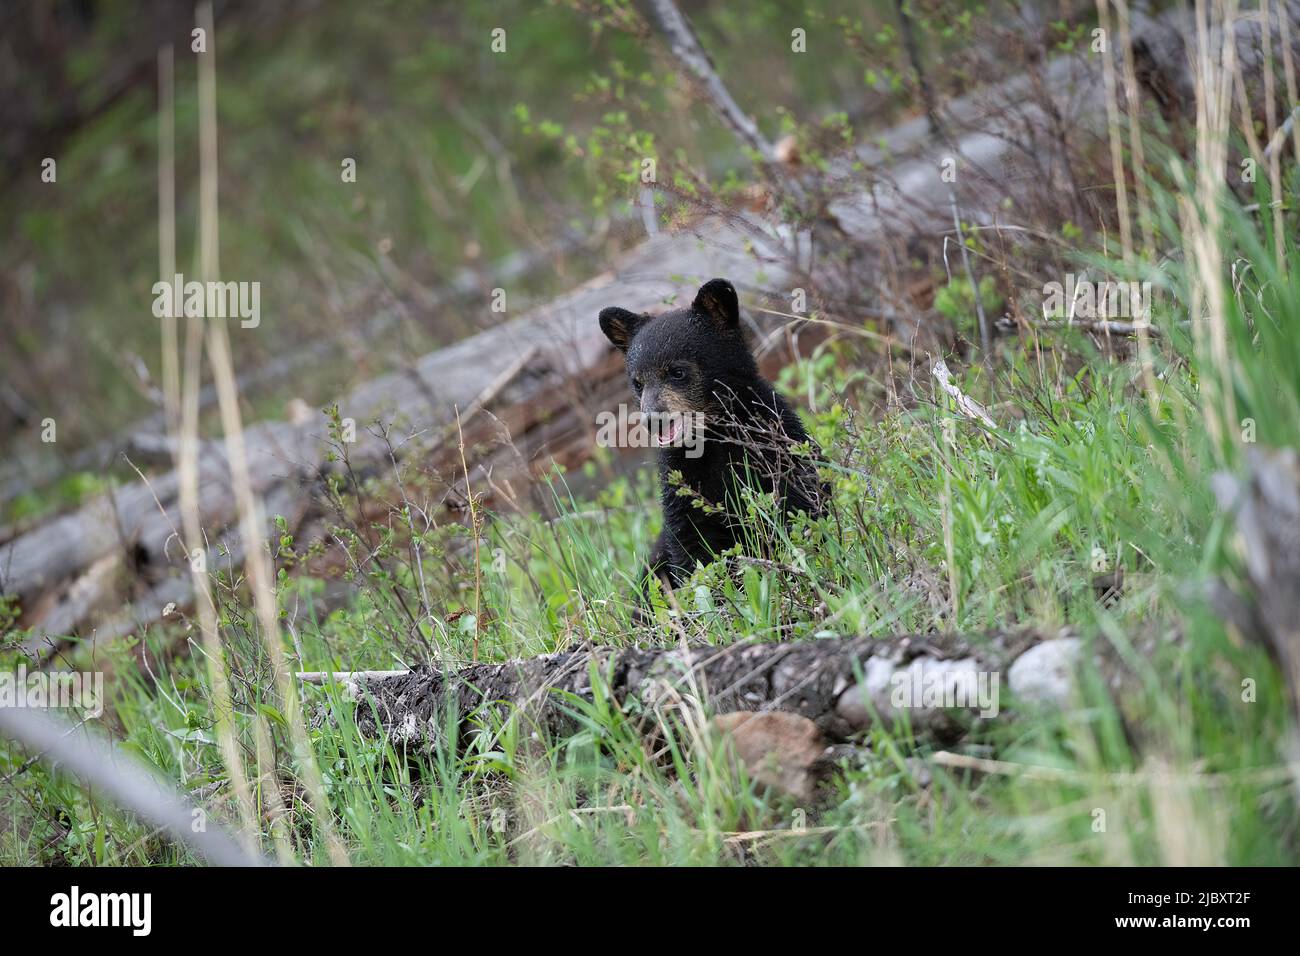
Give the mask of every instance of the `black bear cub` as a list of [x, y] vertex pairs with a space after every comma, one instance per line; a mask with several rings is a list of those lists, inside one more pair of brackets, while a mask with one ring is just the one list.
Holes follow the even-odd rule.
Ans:
[[742, 530], [739, 514], [742, 488], [774, 493], [783, 518], [793, 511], [820, 514], [824, 494], [810, 458], [792, 453], [793, 446], [810, 441], [797, 414], [761, 374], [741, 327], [737, 293], [728, 281], [714, 278], [700, 288], [690, 307], [651, 316], [613, 307], [600, 311], [600, 329], [626, 357], [627, 374], [658, 449], [664, 527], [649, 559], [648, 571], [675, 587], [694, 570], [697, 562], [706, 563], [739, 541], [752, 545], [753, 538]]

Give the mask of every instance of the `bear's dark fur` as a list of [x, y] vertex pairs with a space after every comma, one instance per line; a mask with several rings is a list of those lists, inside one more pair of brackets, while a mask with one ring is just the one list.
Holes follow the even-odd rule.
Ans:
[[[606, 307], [598, 317], [603, 332], [625, 356], [628, 375], [643, 414], [670, 423], [660, 431], [659, 467], [664, 527], [649, 559], [649, 571], [676, 587], [700, 562], [706, 563], [744, 538], [737, 512], [741, 486], [774, 493], [784, 518], [792, 511], [820, 514], [824, 492], [811, 459], [792, 453], [792, 446], [809, 440], [798, 415], [761, 375], [742, 328], [736, 291], [728, 281], [715, 278], [701, 287], [690, 307], [652, 316]], [[703, 432], [692, 431], [691, 423], [703, 420]], [[674, 471], [682, 476], [676, 484], [670, 477]], [[686, 422], [674, 430], [673, 419]]]

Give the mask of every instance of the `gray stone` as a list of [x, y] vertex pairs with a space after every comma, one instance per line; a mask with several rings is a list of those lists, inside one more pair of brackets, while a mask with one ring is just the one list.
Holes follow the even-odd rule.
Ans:
[[1073, 687], [1073, 673], [1082, 652], [1081, 639], [1069, 637], [1044, 642], [1024, 652], [1008, 669], [1008, 682], [1013, 693], [1022, 702], [1063, 706], [1069, 702]]

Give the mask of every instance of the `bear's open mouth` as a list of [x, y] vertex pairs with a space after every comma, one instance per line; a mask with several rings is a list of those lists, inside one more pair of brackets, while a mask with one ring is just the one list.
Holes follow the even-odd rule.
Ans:
[[657, 433], [657, 441], [660, 446], [666, 446], [672, 444], [680, 434], [682, 427], [680, 418], [673, 418], [660, 421]]

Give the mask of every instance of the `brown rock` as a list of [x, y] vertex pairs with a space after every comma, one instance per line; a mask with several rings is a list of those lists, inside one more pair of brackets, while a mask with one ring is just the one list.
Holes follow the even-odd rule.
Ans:
[[827, 746], [818, 727], [808, 718], [792, 713], [776, 711], [763, 712], [739, 711], [716, 716], [713, 722], [730, 746], [737, 759], [743, 763], [750, 777], [764, 787], [806, 802], [811, 800], [824, 767]]

